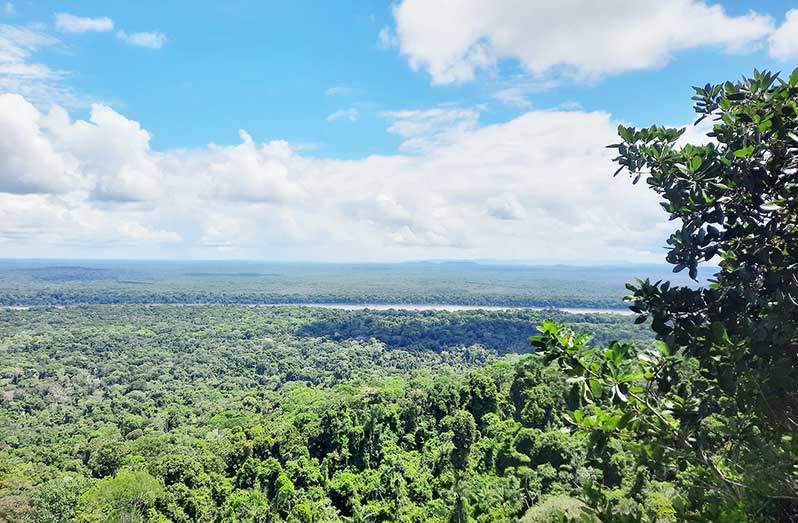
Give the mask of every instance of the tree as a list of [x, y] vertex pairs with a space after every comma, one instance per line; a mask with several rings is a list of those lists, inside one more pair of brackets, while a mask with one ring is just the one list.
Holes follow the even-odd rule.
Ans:
[[452, 440], [454, 447], [452, 454], [452, 461], [456, 470], [461, 472], [467, 469], [468, 465], [468, 460], [472, 446], [477, 438], [477, 429], [474, 417], [471, 413], [465, 410], [459, 410], [453, 415], [451, 425], [453, 433]]
[[31, 503], [33, 507], [32, 519], [33, 523], [67, 523], [73, 520], [79, 498], [91, 485], [91, 481], [81, 476], [64, 476], [47, 482], [41, 485], [32, 496]]
[[257, 490], [248, 491], [242, 490], [236, 490], [227, 499], [223, 515], [221, 519], [222, 523], [265, 523], [272, 520], [269, 504], [263, 493]]
[[78, 510], [78, 521], [82, 523], [138, 523], [146, 521], [146, 515], [164, 491], [160, 482], [146, 472], [131, 472], [123, 471], [112, 477], [100, 480], [83, 495], [80, 499]]
[[632, 294], [627, 298], [639, 324], [649, 320], [660, 342], [654, 349], [641, 350], [630, 344], [614, 343], [604, 350], [589, 349], [587, 337], [551, 323], [543, 325], [532, 343], [551, 360], [557, 361], [582, 388], [585, 407], [574, 412], [572, 422], [590, 431], [598, 444], [611, 434], [631, 439], [654, 468], [691, 479], [694, 508], [708, 518], [731, 517], [781, 520], [798, 514], [798, 307], [798, 69], [784, 81], [776, 74], [755, 71], [752, 78], [695, 88], [697, 122], [707, 119], [714, 123], [707, 145], [678, 145], [684, 129], [619, 127], [620, 143], [609, 146], [618, 150], [619, 172], [627, 170], [636, 184], [642, 177], [663, 198], [662, 207], [680, 226], [668, 239], [667, 261], [697, 280], [700, 265], [718, 260], [719, 268], [707, 287], [674, 287], [668, 282], [644, 280], [627, 286]]

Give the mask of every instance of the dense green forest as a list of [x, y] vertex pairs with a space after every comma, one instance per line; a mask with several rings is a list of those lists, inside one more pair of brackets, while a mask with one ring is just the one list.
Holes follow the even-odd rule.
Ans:
[[[645, 278], [627, 282], [625, 300], [635, 316], [573, 315], [555, 311], [351, 311], [293, 306], [260, 307], [225, 305], [91, 305], [0, 310], [0, 523], [122, 523], [401, 522], [766, 523], [798, 520], [798, 69], [786, 78], [759, 70], [739, 81], [695, 88], [695, 111], [713, 123], [709, 144], [680, 145], [684, 129], [620, 127], [615, 159], [621, 172], [655, 190], [675, 230], [667, 240], [666, 261], [692, 281]], [[76, 302], [195, 301], [180, 276], [162, 293], [127, 294], [117, 272], [34, 266], [24, 269], [8, 261], [2, 286], [5, 303], [67, 304]], [[404, 301], [428, 288], [432, 301], [461, 302], [496, 279], [479, 280], [474, 288], [461, 271], [438, 286], [431, 280], [386, 279], [373, 294], [332, 294], [344, 301]], [[226, 279], [214, 275], [202, 301], [249, 301], [242, 283], [229, 295], [222, 291], [230, 281], [251, 278], [244, 272]], [[484, 303], [508, 299], [514, 278], [525, 297], [537, 285], [509, 270], [504, 291], [484, 294]], [[331, 287], [298, 289], [296, 295], [321, 300]], [[595, 305], [588, 280], [571, 280]], [[703, 281], [700, 267], [716, 263], [715, 275]], [[327, 283], [340, 290], [352, 273]], [[353, 290], [371, 286], [374, 277], [363, 277]], [[549, 296], [565, 296], [555, 284]], [[274, 297], [261, 287], [255, 295]]]
[[[568, 496], [587, 478], [604, 476], [622, 492], [633, 487], [620, 481], [633, 466], [618, 448], [610, 451], [621, 461], [606, 471], [597, 457], [588, 457], [584, 437], [561, 432], [570, 389], [556, 370], [519, 356], [532, 350], [527, 339], [536, 325], [551, 315], [581, 331], [599, 331], [598, 342], [633, 336], [648, 345], [654, 338], [629, 316], [564, 314], [550, 311], [459, 312], [351, 311], [302, 307], [162, 306], [93, 306], [5, 311], [0, 314], [0, 354], [3, 396], [0, 405], [0, 521], [72, 521], [105, 521], [116, 510], [129, 512], [110, 521], [337, 521], [350, 517], [366, 521], [449, 521], [453, 507], [485, 522], [518, 518], [544, 497], [553, 496], [551, 504], [576, 504]], [[656, 485], [644, 482], [633, 490], [638, 501], [663, 495]], [[629, 510], [641, 510], [642, 505], [629, 501]]]
[[[0, 305], [45, 305], [143, 303], [226, 303], [241, 304], [300, 303], [443, 304], [515, 306], [620, 308], [625, 291], [624, 284], [636, 277], [662, 278], [670, 273], [668, 266], [646, 265], [619, 267], [522, 266], [455, 262], [428, 262], [393, 264], [331, 264], [317, 263], [207, 262], [0, 260]], [[688, 278], [676, 276], [677, 283], [688, 284]]]

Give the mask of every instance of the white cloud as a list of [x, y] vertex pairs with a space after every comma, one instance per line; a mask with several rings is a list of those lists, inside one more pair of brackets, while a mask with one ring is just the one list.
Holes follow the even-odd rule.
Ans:
[[512, 105], [521, 108], [527, 109], [533, 107], [529, 97], [532, 94], [541, 92], [556, 88], [560, 84], [557, 80], [525, 75], [518, 75], [501, 81], [498, 89], [494, 92], [492, 97], [496, 100], [508, 105]]
[[0, 163], [0, 191], [19, 194], [32, 193], [61, 193], [70, 191], [80, 181], [74, 170], [62, 156], [57, 153], [51, 141], [46, 137], [41, 128], [42, 117], [36, 108], [19, 95], [6, 94], [0, 96]]
[[12, 64], [25, 63], [30, 56], [32, 52], [44, 47], [52, 46], [58, 43], [58, 40], [37, 28], [16, 26], [4, 24], [0, 24], [0, 63], [7, 64]]
[[355, 91], [351, 87], [345, 86], [334, 86], [329, 88], [324, 92], [328, 96], [346, 96], [351, 94]]
[[[308, 156], [284, 141], [258, 143], [242, 130], [240, 144], [155, 152], [149, 150], [149, 134], [137, 123], [103, 105], [93, 107], [88, 120], [74, 120], [58, 106], [44, 115], [18, 97], [2, 96], [0, 102], [8, 104], [0, 114], [0, 138], [3, 150], [0, 162], [0, 241], [19, 255], [103, 255], [143, 257], [223, 257], [336, 260], [391, 260], [429, 258], [521, 258], [529, 260], [655, 260], [661, 258], [660, 246], [670, 228], [657, 204], [656, 194], [612, 176], [611, 152], [603, 146], [614, 141], [617, 122], [605, 112], [531, 110], [507, 122], [477, 127], [479, 108], [446, 108], [394, 111], [386, 115], [394, 132], [408, 139], [424, 138], [426, 145], [410, 154], [375, 155], [349, 161]], [[23, 169], [8, 161], [10, 150], [19, 151]]]
[[[728, 15], [721, 6], [708, 4], [699, 0], [676, 0], [665, 2], [657, 0], [612, 0], [601, 2], [586, 0], [497, 0], [490, 2], [475, 0], [404, 0], [394, 8], [398, 46], [414, 70], [426, 69], [436, 84], [462, 83], [472, 80], [479, 70], [492, 70], [503, 59], [517, 60], [526, 71], [536, 74], [563, 73], [589, 78], [627, 71], [660, 67], [669, 61], [675, 52], [705, 46], [719, 47], [730, 52], [743, 51], [773, 31], [773, 20], [768, 16], [752, 12], [739, 16]], [[393, 34], [385, 30], [386, 39]]]
[[244, 241], [251, 241], [253, 237], [249, 232], [245, 230], [242, 221], [234, 217], [224, 213], [215, 212], [209, 215], [203, 226], [203, 231], [200, 241], [202, 245], [215, 248], [234, 248], [237, 243]]
[[66, 72], [53, 69], [41, 63], [35, 62], [32, 57], [39, 50], [58, 47], [60, 41], [37, 26], [19, 26], [0, 24], [0, 92], [18, 93], [35, 105], [44, 106], [54, 103], [74, 107], [86, 105], [84, 99], [63, 83]]
[[354, 219], [371, 222], [373, 224], [389, 224], [398, 228], [411, 225], [413, 221], [412, 213], [404, 205], [400, 203], [393, 197], [384, 193], [380, 192], [375, 195], [370, 195], [364, 198], [354, 201], [349, 202], [344, 208], [347, 213]]
[[122, 30], [117, 32], [117, 38], [127, 43], [135, 46], [144, 47], [156, 50], [161, 49], [165, 44], [168, 38], [163, 33], [157, 32], [140, 32], [128, 33]]
[[382, 48], [386, 49], [398, 46], [399, 42], [396, 36], [390, 28], [384, 25], [381, 29], [378, 35], [379, 44]]
[[[147, 244], [173, 244], [182, 240], [178, 233], [160, 228], [155, 224], [142, 223], [147, 218], [130, 212], [110, 212], [93, 207], [88, 202], [73, 198], [55, 197], [44, 195], [20, 195], [0, 193], [0, 241], [15, 248], [15, 255], [34, 254], [52, 256], [56, 248], [58, 253], [72, 252], [73, 257], [90, 249], [107, 249], [107, 253], [116, 256], [124, 253], [125, 246]], [[127, 252], [136, 257], [143, 256], [140, 249]]]
[[32, 53], [42, 48], [58, 44], [58, 40], [37, 29], [0, 24], [0, 82], [7, 84], [11, 82], [50, 80], [60, 77], [61, 74], [42, 64], [28, 62]]
[[783, 24], [770, 36], [769, 43], [769, 52], [771, 56], [781, 61], [785, 61], [798, 59], [798, 9], [792, 9], [787, 12]]
[[149, 147], [150, 135], [136, 122], [128, 119], [106, 106], [95, 104], [91, 108], [89, 121], [79, 120], [71, 123], [66, 112], [58, 107], [51, 110], [45, 123], [47, 130], [52, 137], [54, 145], [66, 155], [73, 158], [81, 172], [92, 184], [91, 198], [98, 201], [127, 202], [147, 201], [157, 199], [161, 191], [161, 174]]
[[135, 222], [130, 222], [126, 221], [121, 223], [117, 226], [118, 237], [123, 240], [129, 240], [135, 242], [179, 243], [182, 239], [178, 233], [172, 231], [160, 230], [154, 230]]
[[113, 30], [114, 26], [113, 20], [107, 17], [85, 17], [77, 16], [64, 12], [55, 14], [55, 26], [58, 31], [69, 33], [80, 33], [92, 31], [103, 32]]
[[243, 143], [237, 146], [227, 147], [211, 146], [203, 167], [209, 176], [214, 193], [228, 200], [236, 202], [267, 203], [284, 203], [298, 200], [304, 195], [304, 189], [286, 165], [296, 156], [293, 150], [287, 142], [280, 141], [270, 142], [259, 147], [245, 131], [241, 130], [240, 135]]
[[159, 197], [161, 189], [160, 172], [149, 148], [149, 134], [140, 128], [138, 123], [125, 118], [106, 106], [92, 105], [89, 121], [79, 120], [72, 123], [64, 109], [54, 106], [48, 114], [44, 115], [21, 96], [12, 94], [0, 94], [0, 148], [3, 159], [0, 163], [0, 191], [12, 193], [63, 193], [88, 190], [91, 198], [100, 201], [129, 202], [153, 200]]
[[[700, 145], [711, 143], [717, 143], [717, 140], [706, 135], [712, 131], [716, 123], [712, 118], [707, 118], [695, 125], [693, 124], [685, 126], [685, 131], [677, 141], [676, 144], [679, 146], [683, 146], [687, 144]], [[672, 125], [672, 127], [678, 127], [678, 125]]]
[[486, 209], [488, 214], [493, 217], [502, 220], [519, 220], [525, 218], [526, 214], [523, 206], [515, 195], [510, 193], [505, 193], [500, 195], [492, 197], [488, 199]]
[[341, 109], [337, 110], [326, 117], [326, 120], [332, 122], [341, 119], [349, 120], [351, 122], [356, 122], [359, 116], [359, 110], [356, 108], [348, 108], [346, 109]]
[[[532, 111], [509, 122], [452, 133], [424, 152], [413, 156], [373, 156], [353, 161], [308, 158], [295, 154], [268, 153], [270, 160], [283, 166], [287, 177], [304, 188], [304, 198], [269, 203], [268, 207], [225, 206], [222, 215], [235, 218], [222, 232], [214, 225], [215, 244], [252, 253], [256, 245], [278, 245], [296, 257], [332, 259], [397, 259], [443, 257], [502, 257], [511, 254], [529, 259], [659, 259], [659, 245], [667, 229], [655, 195], [638, 186], [632, 187], [627, 180], [611, 179], [610, 151], [603, 147], [615, 140], [615, 123], [607, 113]], [[234, 183], [234, 168], [223, 179]]]
[[479, 120], [480, 108], [439, 107], [431, 109], [421, 109], [384, 111], [380, 114], [390, 122], [388, 131], [405, 138], [401, 148], [407, 150], [427, 150], [441, 143], [449, 141], [456, 135], [476, 128]]

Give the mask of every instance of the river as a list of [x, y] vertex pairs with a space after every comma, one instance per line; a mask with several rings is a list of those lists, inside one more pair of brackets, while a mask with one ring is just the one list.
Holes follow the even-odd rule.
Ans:
[[[556, 310], [573, 314], [602, 314], [635, 315], [627, 309], [592, 308], [586, 307], [552, 307], [518, 306], [463, 305], [449, 304], [392, 304], [366, 303], [362, 304], [342, 303], [275, 303], [273, 304], [226, 304], [232, 306], [267, 307], [294, 306], [324, 308], [355, 311], [360, 310], [372, 310], [383, 311], [390, 310], [413, 311], [474, 311], [478, 310], [491, 311], [532, 310], [538, 311], [547, 310]], [[143, 304], [131, 303], [119, 304], [85, 304], [90, 306], [149, 305], [195, 306], [220, 305], [213, 303], [197, 303], [179, 304], [149, 303]], [[0, 306], [0, 310], [27, 310], [33, 308], [32, 306]], [[34, 307], [55, 307], [60, 308], [81, 306], [83, 305], [42, 305]]]
[[311, 303], [296, 303], [294, 304], [270, 304], [258, 306], [269, 306], [290, 305], [349, 310], [392, 310], [419, 311], [471, 311], [475, 310], [496, 311], [519, 310], [549, 310], [554, 309], [564, 312], [575, 314], [611, 314], [630, 315], [635, 314], [627, 309], [590, 308], [576, 307], [546, 307], [524, 306], [499, 306], [475, 305], [429, 304], [363, 304], [323, 303], [319, 304]]

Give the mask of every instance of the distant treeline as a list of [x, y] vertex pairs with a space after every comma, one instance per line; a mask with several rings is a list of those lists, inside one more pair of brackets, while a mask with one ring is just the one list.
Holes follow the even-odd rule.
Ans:
[[[455, 294], [428, 296], [411, 294], [388, 296], [381, 294], [351, 296], [334, 295], [258, 294], [242, 292], [234, 294], [211, 293], [157, 292], [107, 291], [96, 294], [91, 291], [83, 292], [75, 290], [70, 292], [0, 293], [0, 306], [94, 305], [113, 304], [174, 304], [193, 305], [198, 304], [265, 305], [320, 304], [431, 305], [493, 306], [551, 308], [597, 308], [611, 310], [625, 311], [626, 308], [619, 299], [608, 297], [604, 299], [596, 298], [585, 299], [575, 298], [563, 298], [549, 299], [531, 298], [525, 299], [510, 296], [484, 297], [463, 297]], [[129, 286], [131, 282], [118, 282]]]
[[213, 264], [197, 262], [83, 262], [79, 265], [53, 262], [0, 260], [0, 305], [148, 304], [271, 304], [312, 303], [435, 304], [540, 307], [624, 308], [625, 282], [639, 276], [667, 277], [660, 269], [652, 267], [615, 268], [490, 266], [475, 264], [415, 264], [339, 265], [307, 264]]

